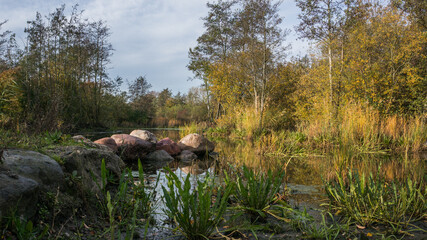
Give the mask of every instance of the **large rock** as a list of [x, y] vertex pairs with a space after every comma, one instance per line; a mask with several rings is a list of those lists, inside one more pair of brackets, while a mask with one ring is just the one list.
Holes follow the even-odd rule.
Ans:
[[38, 183], [32, 179], [12, 174], [6, 170], [2, 169], [0, 171], [0, 219], [4, 216], [10, 216], [12, 210], [16, 210], [16, 213], [18, 216], [23, 215], [28, 218], [32, 217], [36, 212], [37, 208], [37, 204], [39, 192], [39, 183]]
[[106, 164], [106, 168], [110, 173], [111, 175], [119, 179], [125, 166], [124, 162], [115, 154], [112, 151], [99, 149], [88, 149], [77, 146], [69, 146], [65, 147], [59, 147], [50, 151], [51, 154], [59, 155], [64, 162], [64, 171], [71, 174], [75, 171], [81, 180], [83, 189], [94, 194], [100, 194], [101, 178], [101, 165], [103, 158]]
[[[93, 142], [89, 139], [81, 135], [75, 135], [77, 136], [73, 136], [72, 138], [75, 142], [80, 143], [87, 147], [91, 148], [95, 148], [99, 149], [106, 150], [114, 151], [111, 147], [103, 144]], [[116, 151], [118, 150], [114, 150]]]
[[145, 158], [147, 161], [164, 162], [169, 162], [174, 160], [175, 159], [164, 150], [157, 150], [147, 155], [147, 157]]
[[181, 148], [178, 146], [179, 145], [169, 138], [166, 138], [161, 140], [157, 143], [156, 148], [158, 150], [164, 150], [171, 155], [174, 156], [178, 155], [181, 151]]
[[186, 136], [180, 140], [178, 144], [181, 149], [184, 150], [188, 150], [198, 155], [203, 155], [214, 150], [215, 147], [214, 144], [204, 137], [198, 134], [194, 133]]
[[185, 150], [181, 152], [176, 158], [182, 162], [191, 162], [196, 160], [197, 159], [197, 155], [194, 153], [190, 151], [186, 150]]
[[139, 159], [143, 159], [147, 154], [156, 150], [156, 145], [150, 142], [141, 139], [137, 137], [126, 134], [116, 134], [111, 136], [112, 139], [114, 139], [118, 147], [122, 157], [125, 161], [136, 161]]
[[99, 140], [94, 141], [94, 143], [106, 146], [108, 147], [115, 152], [119, 151], [118, 150], [118, 147], [114, 139], [109, 137], [104, 137], [106, 138], [97, 139]]
[[61, 186], [64, 181], [64, 174], [59, 164], [54, 160], [48, 156], [42, 154], [37, 152], [25, 150], [15, 149], [9, 149], [4, 152], [3, 166], [9, 169], [16, 174], [32, 179], [40, 184], [43, 189], [49, 190], [53, 190], [58, 187]]
[[153, 143], [157, 143], [157, 139], [155, 135], [152, 133], [146, 130], [134, 130], [129, 134], [132, 136], [134, 136]]
[[144, 172], [148, 172], [152, 174], [156, 175], [157, 170], [170, 165], [168, 164], [173, 163], [174, 158], [167, 153], [166, 151], [162, 150], [157, 150], [147, 155], [142, 163], [144, 170]]

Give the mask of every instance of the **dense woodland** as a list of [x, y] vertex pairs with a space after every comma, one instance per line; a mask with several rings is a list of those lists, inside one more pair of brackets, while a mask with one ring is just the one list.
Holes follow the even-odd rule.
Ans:
[[238, 129], [248, 135], [277, 130], [289, 130], [316, 125], [321, 125], [331, 131], [339, 130], [351, 113], [372, 116], [381, 128], [383, 119], [394, 119], [396, 128], [401, 127], [398, 123], [413, 119], [424, 124], [427, 104], [427, 37], [426, 2], [414, 0], [393, 0], [389, 2], [370, 0], [295, 0], [300, 9], [299, 24], [295, 28], [301, 39], [314, 43], [306, 56], [294, 57], [287, 56], [289, 46], [285, 38], [291, 29], [281, 29], [281, 22], [287, 20], [278, 14], [282, 1], [259, 0], [237, 1], [218, 0], [207, 4], [209, 11], [207, 16], [203, 18], [205, 31], [197, 40], [198, 44], [189, 50], [188, 68], [204, 83], [198, 88], [192, 88], [186, 93], [173, 95], [171, 90], [167, 88], [160, 92], [151, 91], [149, 80], [142, 76], [132, 81], [108, 75], [108, 67], [114, 50], [109, 41], [110, 30], [104, 21], [93, 22], [83, 18], [82, 11], [74, 6], [68, 16], [64, 5], [45, 17], [37, 13], [35, 19], [27, 23], [25, 46], [19, 46], [13, 33], [4, 28], [7, 19], [0, 23], [0, 124], [2, 128], [33, 132], [52, 130], [70, 131], [84, 128], [136, 126], [177, 126], [195, 122], [205, 122], [222, 130]]

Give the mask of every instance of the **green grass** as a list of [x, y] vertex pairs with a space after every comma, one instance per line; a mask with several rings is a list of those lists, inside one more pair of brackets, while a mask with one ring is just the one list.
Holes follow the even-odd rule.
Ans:
[[10, 216], [0, 219], [0, 223], [5, 221], [5, 225], [1, 224], [0, 225], [4, 227], [0, 234], [0, 239], [7, 239], [8, 231], [12, 234], [14, 234], [18, 240], [37, 240], [45, 238], [48, 232], [48, 225], [45, 225], [43, 229], [41, 226], [34, 225], [32, 221], [27, 219], [22, 216], [17, 216], [16, 209], [11, 212]]
[[213, 233], [216, 227], [222, 220], [223, 215], [227, 208], [227, 200], [233, 189], [232, 183], [223, 188], [215, 185], [213, 179], [207, 176], [202, 180], [198, 180], [195, 189], [192, 189], [190, 181], [190, 174], [188, 174], [183, 183], [170, 169], [167, 169], [168, 189], [163, 186], [164, 200], [166, 207], [165, 214], [176, 223], [178, 230], [188, 239], [194, 240], [199, 239], [208, 239]]
[[84, 146], [84, 145], [73, 140], [70, 135], [64, 134], [59, 131], [51, 132], [47, 132], [47, 131], [42, 134], [29, 134], [21, 132], [17, 132], [3, 129], [0, 128], [0, 149], [7, 148], [19, 148], [42, 152], [47, 149], [57, 146], [71, 146], [75, 145], [80, 146]]
[[372, 173], [368, 176], [347, 170], [343, 173], [336, 172], [336, 179], [326, 183], [326, 192], [330, 200], [330, 208], [337, 213], [341, 214], [352, 221], [363, 226], [369, 226], [375, 223], [386, 224], [397, 230], [400, 226], [407, 226], [412, 222], [420, 219], [426, 216], [427, 207], [426, 202], [427, 191], [425, 183], [421, 180], [420, 182], [414, 181], [409, 175], [403, 182], [393, 181], [386, 181], [379, 173], [374, 177]]
[[284, 181], [285, 171], [280, 171], [274, 174], [270, 169], [267, 174], [261, 173], [256, 173], [244, 165], [242, 168], [242, 173], [236, 173], [236, 179], [231, 179], [227, 174], [226, 179], [226, 185], [234, 186], [234, 181], [236, 184], [234, 195], [241, 209], [255, 216], [265, 218], [270, 207], [280, 190]]
[[[116, 189], [112, 191], [107, 190], [107, 185], [112, 185], [108, 177], [109, 175], [108, 171], [105, 166], [105, 161], [102, 159], [101, 170], [101, 189], [103, 194], [103, 198], [99, 199], [100, 208], [103, 214], [109, 220], [109, 229], [104, 234], [109, 233], [112, 240], [115, 239], [116, 235], [120, 236], [120, 230], [126, 230], [126, 239], [132, 239], [134, 231], [137, 225], [136, 219], [144, 219], [147, 225], [150, 222], [156, 206], [156, 190], [148, 191], [144, 182], [144, 175], [142, 165], [140, 161], [138, 161], [138, 171], [140, 183], [136, 183], [132, 175], [132, 171], [129, 169], [123, 172]], [[159, 177], [158, 175], [154, 189], [156, 188], [159, 181]], [[111, 186], [108, 188], [115, 187], [116, 186]]]

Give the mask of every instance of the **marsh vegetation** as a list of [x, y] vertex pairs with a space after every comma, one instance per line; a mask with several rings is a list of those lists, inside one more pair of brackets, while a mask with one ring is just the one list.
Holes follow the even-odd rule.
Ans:
[[[427, 132], [426, 119], [427, 43], [425, 11], [426, 5], [421, 1], [406, 0], [375, 1], [295, 0], [300, 9], [299, 24], [294, 28], [300, 37], [312, 42], [312, 49], [304, 56], [287, 57], [287, 29], [282, 29], [281, 1], [259, 0], [237, 1], [219, 0], [207, 4], [208, 14], [203, 20], [205, 30], [190, 50], [188, 68], [204, 84], [185, 93], [173, 93], [168, 87], [158, 92], [152, 91], [148, 78], [140, 77], [129, 83], [125, 92], [122, 77], [110, 78], [107, 71], [113, 48], [109, 42], [110, 31], [105, 22], [85, 20], [77, 6], [73, 6], [68, 17], [65, 5], [44, 17], [40, 13], [26, 26], [26, 46], [19, 46], [12, 32], [0, 32], [0, 175], [12, 179], [19, 179], [2, 165], [7, 149], [28, 149], [49, 155], [64, 169], [67, 162], [55, 150], [72, 146], [80, 152], [97, 147], [71, 139], [77, 132], [93, 140], [117, 132], [126, 133], [137, 127], [177, 127], [173, 129], [150, 129], [160, 138], [168, 137], [176, 141], [190, 133], [199, 133], [214, 142], [217, 154], [200, 157], [194, 162], [174, 161], [163, 166], [151, 165], [144, 158], [127, 165], [121, 176], [110, 169], [109, 162], [98, 159], [99, 174], [72, 171], [65, 174], [65, 187], [49, 191], [40, 196], [37, 214], [29, 218], [20, 215], [18, 207], [7, 213], [0, 212], [0, 239], [152, 239], [175, 238], [200, 239], [296, 239], [418, 239], [427, 238], [426, 168]], [[84, 188], [85, 175], [97, 184], [89, 191]], [[2, 21], [0, 27], [5, 28], [7, 21]]]

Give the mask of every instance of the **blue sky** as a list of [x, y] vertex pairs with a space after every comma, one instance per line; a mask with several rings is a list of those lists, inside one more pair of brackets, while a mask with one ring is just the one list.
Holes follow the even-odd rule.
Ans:
[[[69, 11], [74, 4], [79, 4], [79, 9], [84, 10], [84, 16], [91, 20], [105, 20], [112, 33], [110, 40], [115, 50], [109, 66], [110, 77], [120, 76], [131, 81], [139, 76], [146, 76], [152, 86], [152, 90], [159, 91], [165, 88], [172, 89], [173, 93], [181, 92], [186, 93], [190, 87], [201, 85], [201, 80], [188, 80], [194, 76], [186, 67], [188, 63], [188, 49], [195, 46], [197, 38], [204, 32], [202, 17], [207, 16], [206, 0], [61, 0], [0, 0], [0, 21], [7, 19], [7, 23], [3, 26], [2, 30], [10, 30], [17, 34], [19, 43], [23, 45], [25, 35], [24, 30], [27, 21], [34, 19], [37, 11], [45, 16], [64, 3]], [[299, 23], [297, 17], [299, 10], [295, 5], [294, 0], [284, 0], [281, 6], [280, 15], [285, 18], [282, 27], [291, 30], [286, 42], [291, 44], [292, 48], [289, 52], [290, 56], [302, 55], [306, 53], [308, 48], [308, 43], [298, 39], [293, 28]]]

